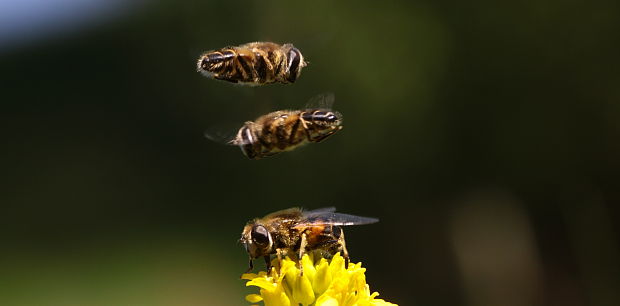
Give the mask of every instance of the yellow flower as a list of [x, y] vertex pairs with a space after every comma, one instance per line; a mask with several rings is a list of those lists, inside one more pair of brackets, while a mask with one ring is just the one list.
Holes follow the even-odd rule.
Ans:
[[377, 298], [378, 292], [371, 293], [365, 278], [365, 268], [361, 268], [361, 263], [354, 264], [350, 263], [345, 269], [343, 257], [338, 253], [329, 261], [322, 257], [316, 264], [312, 255], [304, 255], [301, 262], [303, 269], [303, 275], [300, 275], [300, 271], [295, 262], [287, 257], [280, 261], [276, 258], [272, 262], [273, 269], [269, 273], [262, 271], [257, 274], [251, 273], [243, 274], [242, 279], [248, 280], [245, 286], [255, 286], [260, 288], [260, 294], [249, 294], [245, 299], [251, 303], [256, 303], [263, 301], [265, 306], [295, 306], [299, 305], [308, 306], [378, 306], [397, 305]]

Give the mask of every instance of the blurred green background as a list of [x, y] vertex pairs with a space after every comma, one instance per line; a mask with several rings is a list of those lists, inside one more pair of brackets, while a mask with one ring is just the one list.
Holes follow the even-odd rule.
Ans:
[[[620, 194], [620, 67], [618, 57], [620, 37], [620, 8], [617, 1], [529, 1], [521, 2], [467, 1], [204, 1], [5, 0], [0, 3], [0, 134], [2, 141], [0, 199], [0, 298], [2, 305], [246, 305], [243, 295], [255, 291], [238, 278], [247, 266], [247, 255], [236, 241], [246, 220], [294, 205], [309, 208], [335, 206], [342, 212], [381, 218], [379, 224], [348, 228], [346, 240], [353, 260], [365, 263], [369, 285], [386, 299], [403, 305], [620, 305], [620, 282], [618, 222]], [[202, 133], [210, 127], [233, 126], [273, 110], [302, 107], [308, 99], [322, 92], [336, 93], [335, 109], [343, 113], [345, 129], [324, 142], [258, 161], [247, 160], [237, 148], [207, 141]], [[253, 41], [293, 42], [310, 62], [296, 84], [248, 88], [204, 78], [195, 71], [195, 61], [203, 51]]]

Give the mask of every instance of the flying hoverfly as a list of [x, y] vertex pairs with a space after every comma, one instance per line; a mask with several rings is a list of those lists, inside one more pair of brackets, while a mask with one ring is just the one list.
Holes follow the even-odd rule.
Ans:
[[[285, 110], [273, 112], [259, 117], [253, 121], [248, 121], [241, 127], [233, 138], [224, 140], [227, 144], [239, 146], [244, 154], [251, 159], [259, 159], [277, 154], [281, 152], [290, 151], [305, 144], [313, 142], [320, 142], [342, 129], [342, 115], [338, 112], [331, 110], [334, 99], [334, 94], [322, 94], [312, 99], [304, 110]], [[205, 133], [207, 138], [217, 141], [223, 140], [213, 134]]]
[[308, 65], [300, 51], [291, 44], [279, 44], [271, 42], [253, 42], [237, 46], [231, 46], [216, 50], [206, 52], [199, 57], [197, 64], [197, 70], [204, 75], [211, 78], [228, 81], [234, 83], [252, 86], [262, 85], [274, 83], [294, 83], [300, 75], [303, 67]]

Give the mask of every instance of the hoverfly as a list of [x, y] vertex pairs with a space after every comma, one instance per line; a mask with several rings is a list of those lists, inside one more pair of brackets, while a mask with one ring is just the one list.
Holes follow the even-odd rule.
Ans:
[[276, 83], [294, 83], [300, 75], [303, 67], [308, 65], [300, 51], [291, 44], [284, 44], [282, 45], [270, 42], [253, 42], [238, 46], [230, 46], [217, 50], [209, 51], [200, 56], [197, 63], [197, 70], [204, 75], [211, 78], [252, 86]]
[[275, 212], [261, 218], [252, 220], [244, 227], [240, 241], [244, 246], [249, 255], [249, 271], [253, 270], [253, 260], [262, 256], [267, 264], [267, 271], [271, 268], [270, 259], [272, 254], [276, 254], [280, 258], [284, 255], [288, 255], [300, 260], [305, 253], [317, 251], [325, 255], [332, 255], [340, 251], [345, 260], [345, 267], [348, 267], [349, 257], [342, 227], [345, 226], [371, 224], [380, 221], [376, 218], [362, 217], [348, 214], [336, 213], [334, 207], [305, 211], [299, 208], [292, 208]]
[[[238, 131], [235, 137], [224, 141], [228, 144], [239, 146], [244, 154], [251, 159], [259, 159], [277, 154], [286, 151], [290, 151], [305, 144], [313, 142], [320, 142], [343, 128], [342, 123], [343, 119], [341, 113], [331, 110], [334, 99], [334, 94], [323, 94], [311, 99], [306, 109], [300, 110], [285, 110], [273, 112], [259, 117], [253, 121], [247, 121]], [[206, 137], [213, 140], [220, 141], [217, 137], [206, 132]]]

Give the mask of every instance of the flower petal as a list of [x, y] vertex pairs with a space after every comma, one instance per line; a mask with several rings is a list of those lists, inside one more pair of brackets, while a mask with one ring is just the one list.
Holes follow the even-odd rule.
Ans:
[[260, 295], [256, 294], [250, 294], [246, 296], [246, 300], [251, 303], [256, 303], [262, 301], [263, 299]]
[[313, 287], [316, 294], [320, 295], [324, 293], [332, 282], [332, 276], [329, 272], [329, 265], [323, 257], [319, 263], [316, 268], [316, 274], [313, 281]]
[[275, 284], [271, 281], [265, 278], [256, 278], [246, 283], [246, 286], [256, 286], [269, 291], [272, 291], [276, 289], [277, 285]]
[[[396, 305], [377, 298], [378, 293], [372, 293], [366, 281], [365, 274], [366, 269], [362, 267], [361, 263], [350, 263], [348, 267], [344, 267], [344, 259], [338, 252], [330, 261], [324, 258], [314, 261], [312, 256], [305, 255], [299, 263], [287, 257], [281, 260], [273, 259], [272, 264], [275, 268], [268, 274], [264, 272], [243, 274], [242, 278], [248, 280], [245, 286], [256, 286], [260, 288], [260, 294], [249, 294], [245, 299], [252, 303], [263, 301], [265, 306], [313, 305], [318, 306], [396, 306]], [[299, 266], [303, 266], [304, 274], [300, 272]]]
[[261, 290], [261, 295], [264, 299], [264, 302], [265, 306], [291, 306], [291, 303], [289, 298], [285, 292], [283, 291], [281, 287], [279, 287], [279, 288], [273, 291], [269, 292], [265, 290]]
[[313, 261], [310, 256], [306, 255], [302, 256], [301, 265], [303, 268], [304, 277], [305, 275], [310, 281], [314, 280], [315, 275], [316, 273], [316, 269], [314, 265]]
[[296, 303], [300, 303], [304, 305], [309, 305], [314, 302], [315, 298], [314, 292], [312, 287], [312, 283], [311, 283], [308, 278], [305, 274], [302, 276], [297, 278], [293, 288], [293, 299]]
[[316, 301], [315, 306], [339, 306], [339, 304], [337, 300], [329, 296], [325, 295], [323, 296], [322, 296]]
[[244, 273], [243, 275], [242, 273], [241, 279], [250, 280], [255, 279], [253, 278], [260, 277], [257, 274], [253, 273]]
[[344, 260], [340, 255], [339, 253], [336, 253], [331, 260], [329, 270], [330, 268], [330, 273], [333, 275], [337, 273], [346, 269], [344, 266]]

